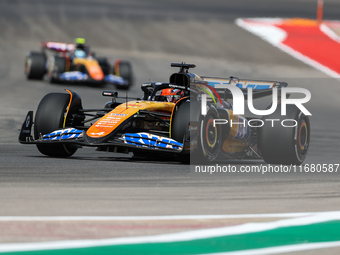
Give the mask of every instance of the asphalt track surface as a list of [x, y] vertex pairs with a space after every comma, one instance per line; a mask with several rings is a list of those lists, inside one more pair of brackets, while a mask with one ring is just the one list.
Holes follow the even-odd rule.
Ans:
[[[109, 86], [99, 88], [90, 86], [56, 85], [38, 81], [27, 81], [23, 75], [24, 56], [30, 50], [38, 50], [42, 40], [71, 42], [75, 37], [85, 37], [97, 54], [127, 59], [132, 62], [136, 79], [135, 86], [129, 91], [129, 96], [140, 96], [140, 83], [148, 81], [167, 81], [170, 74], [176, 70], [170, 68], [170, 63], [183, 61], [196, 64], [195, 73], [203, 75], [226, 77], [230, 75], [249, 78], [284, 80], [296, 87], [305, 87], [311, 91], [313, 100], [306, 106], [312, 113], [312, 135], [310, 151], [305, 164], [340, 163], [339, 134], [340, 82], [302, 63], [235, 25], [234, 20], [241, 17], [292, 17], [315, 18], [316, 1], [275, 0], [245, 1], [140, 1], [136, 0], [108, 1], [19, 1], [0, 1], [0, 205], [0, 215], [50, 216], [57, 215], [163, 215], [253, 213], [328, 211], [339, 210], [340, 180], [339, 173], [284, 173], [253, 173], [217, 174], [195, 173], [193, 167], [176, 162], [150, 161], [133, 159], [128, 155], [98, 152], [91, 148], [80, 149], [74, 156], [68, 159], [49, 158], [40, 154], [34, 146], [22, 145], [17, 142], [18, 132], [28, 110], [35, 110], [41, 98], [49, 92], [62, 92], [66, 87], [77, 91], [82, 97], [84, 108], [101, 107], [108, 100], [100, 95], [103, 89], [113, 89]], [[340, 8], [340, 2], [325, 0], [324, 19], [337, 19]], [[264, 163], [264, 162], [219, 162], [239, 166]]]

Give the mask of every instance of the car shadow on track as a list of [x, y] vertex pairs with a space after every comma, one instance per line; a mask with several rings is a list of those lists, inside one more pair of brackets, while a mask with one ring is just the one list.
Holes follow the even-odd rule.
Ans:
[[215, 164], [224, 165], [226, 164], [231, 165], [256, 165], [267, 164], [262, 160], [218, 160], [211, 162], [183, 162], [175, 160], [169, 160], [169, 158], [156, 158], [154, 159], [150, 158], [138, 157], [131, 155], [124, 156], [118, 155], [120, 156], [101, 157], [103, 156], [92, 157], [86, 156], [73, 156], [69, 158], [48, 157], [44, 156], [28, 156], [34, 158], [47, 158], [64, 160], [68, 160], [75, 161], [73, 160], [88, 161], [104, 161], [102, 162], [109, 161], [119, 162], [134, 163], [146, 163], [150, 164], [183, 165], [217, 165]]
[[99, 157], [77, 156], [73, 156], [69, 158], [48, 157], [46, 156], [30, 156], [28, 157], [37, 158], [48, 158], [56, 160], [68, 160], [75, 161], [73, 160], [88, 161], [104, 161], [102, 162], [109, 161], [117, 162], [136, 163], [145, 163], [152, 164], [181, 165], [190, 165], [188, 164], [177, 161], [173, 161], [158, 159], [143, 158], [137, 157], [108, 157]]

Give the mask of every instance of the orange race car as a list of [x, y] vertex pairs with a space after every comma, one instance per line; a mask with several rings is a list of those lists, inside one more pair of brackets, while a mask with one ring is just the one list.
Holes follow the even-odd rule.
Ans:
[[[144, 96], [130, 100], [126, 97], [122, 97], [123, 102], [117, 102], [119, 92], [109, 91], [104, 91], [102, 95], [112, 97], [112, 101], [107, 102], [103, 108], [91, 109], [83, 109], [81, 98], [75, 91], [67, 90], [68, 93], [49, 93], [40, 102], [33, 121], [33, 111], [29, 112], [22, 126], [18, 142], [25, 144], [35, 144], [42, 154], [54, 157], [68, 157], [73, 155], [78, 148], [85, 146], [96, 147], [100, 150], [125, 153], [132, 152], [136, 155], [157, 158], [166, 155], [173, 159], [184, 161], [196, 162], [201, 160], [210, 161], [217, 159], [263, 159], [266, 163], [277, 164], [289, 164], [300, 165], [306, 157], [310, 141], [310, 124], [309, 117], [302, 112], [296, 105], [288, 104], [286, 108], [288, 114], [281, 116], [281, 109], [284, 105], [281, 101], [281, 91], [284, 99], [288, 83], [272, 81], [243, 80], [235, 77], [223, 78], [204, 77], [189, 72], [189, 68], [195, 68], [194, 64], [172, 63], [172, 67], [180, 67], [180, 72], [171, 74], [169, 82], [150, 82], [140, 85]], [[244, 101], [236, 102], [237, 93], [251, 101], [255, 98], [276, 94], [269, 109], [272, 113], [259, 118], [245, 117], [238, 113]], [[34, 136], [30, 134], [33, 126]], [[233, 103], [228, 102], [233, 98]]]
[[133, 84], [133, 77], [132, 66], [130, 62], [117, 59], [112, 67], [111, 65], [106, 57], [96, 57], [95, 55], [85, 43], [86, 42], [84, 38], [77, 38], [74, 43], [46, 42], [41, 43], [41, 52], [32, 51], [26, 56], [25, 63], [25, 72], [27, 79], [36, 79], [40, 80], [45, 77], [52, 83], [72, 82], [73, 83], [88, 83], [101, 84], [108, 83], [116, 85], [119, 89], [127, 89]]

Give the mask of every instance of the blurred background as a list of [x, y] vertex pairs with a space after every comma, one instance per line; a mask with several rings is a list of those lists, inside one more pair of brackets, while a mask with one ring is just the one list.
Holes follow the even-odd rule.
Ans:
[[[193, 71], [201, 75], [227, 77], [231, 75], [245, 78], [262, 79], [301, 78], [327, 78], [327, 76], [311, 68], [235, 25], [235, 18], [264, 17], [281, 17], [285, 18], [298, 17], [316, 19], [317, 0], [258, 0], [198, 1], [190, 0], [182, 1], [118, 0], [114, 1], [102, 0], [95, 1], [83, 0], [58, 1], [50, 0], [41, 1], [35, 0], [1, 0], [0, 5], [0, 84], [2, 92], [0, 104], [2, 128], [16, 128], [28, 108], [34, 110], [43, 95], [49, 92], [63, 90], [66, 86], [32, 81], [27, 82], [23, 74], [24, 59], [29, 50], [39, 50], [41, 41], [73, 42], [75, 37], [85, 37], [90, 48], [99, 55], [110, 57], [112, 62], [117, 58], [129, 60], [133, 65], [135, 84], [129, 92], [131, 96], [140, 96], [139, 84], [149, 81], [167, 81], [170, 74], [175, 71], [170, 67], [170, 62], [180, 62], [195, 63], [198, 67]], [[100, 99], [100, 91], [93, 87], [67, 86], [81, 93], [85, 107], [98, 107], [98, 102], [94, 98]], [[335, 19], [339, 17], [340, 2], [334, 0], [326, 0], [324, 7], [324, 19]], [[113, 89], [110, 85], [107, 89]]]
[[[339, 163], [338, 130], [340, 83], [336, 80], [281, 51], [258, 37], [235, 25], [236, 18], [268, 17], [291, 18], [297, 17], [316, 19], [317, 0], [158, 0], [0, 0], [0, 143], [1, 193], [5, 195], [0, 199], [3, 206], [2, 215], [61, 215], [100, 214], [133, 215], [201, 213], [260, 212], [269, 211], [273, 212], [334, 209], [339, 194], [334, 193], [333, 180], [325, 175], [323, 181], [301, 177], [304, 186], [297, 189], [301, 192], [289, 193], [296, 188], [295, 176], [263, 179], [259, 175], [256, 183], [242, 175], [237, 179], [219, 178], [196, 180], [196, 176], [188, 175], [189, 166], [167, 163], [141, 163], [127, 162], [113, 155], [95, 154], [93, 148], [80, 150], [72, 159], [53, 159], [42, 156], [34, 146], [20, 145], [17, 141], [18, 131], [29, 109], [35, 111], [42, 97], [49, 92], [63, 92], [64, 88], [71, 88], [81, 94], [84, 108], [102, 108], [108, 99], [101, 96], [102, 90], [116, 90], [111, 84], [103, 87], [57, 84], [51, 84], [45, 81], [27, 81], [24, 74], [24, 59], [29, 50], [39, 50], [41, 41], [73, 42], [75, 37], [83, 37], [98, 56], [109, 56], [112, 61], [117, 58], [129, 60], [133, 66], [135, 81], [129, 92], [129, 96], [141, 96], [140, 84], [150, 81], [168, 81], [170, 74], [178, 70], [170, 67], [171, 62], [195, 63], [197, 67], [191, 71], [200, 75], [224, 77], [237, 76], [244, 78], [281, 80], [289, 82], [290, 86], [309, 88], [313, 97], [307, 108], [312, 112], [312, 138], [310, 150], [306, 163]], [[340, 0], [325, 0], [323, 17], [326, 21], [339, 19]], [[304, 203], [306, 197], [310, 198], [309, 193], [314, 199], [323, 198], [323, 202]], [[130, 189], [113, 189], [113, 185], [122, 186]], [[26, 187], [33, 187], [27, 194]], [[234, 202], [224, 203], [229, 198]], [[125, 95], [125, 91], [119, 91], [120, 95]], [[74, 185], [81, 188], [73, 190]], [[185, 194], [187, 200], [182, 199]]]

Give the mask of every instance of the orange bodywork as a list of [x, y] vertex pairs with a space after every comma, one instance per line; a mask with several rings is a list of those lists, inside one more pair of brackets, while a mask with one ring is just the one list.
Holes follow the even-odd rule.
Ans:
[[90, 77], [93, 79], [100, 81], [104, 79], [104, 74], [102, 70], [97, 61], [98, 60], [87, 58], [76, 58], [73, 60], [73, 64], [76, 65], [84, 65], [86, 68], [88, 72]]
[[110, 112], [100, 119], [89, 128], [86, 133], [88, 137], [95, 138], [100, 138], [108, 135], [122, 123], [133, 115], [137, 114], [139, 110], [158, 111], [166, 112], [171, 113], [174, 107], [174, 103], [163, 102], [147, 101], [129, 101], [131, 102], [121, 104], [114, 109]]

